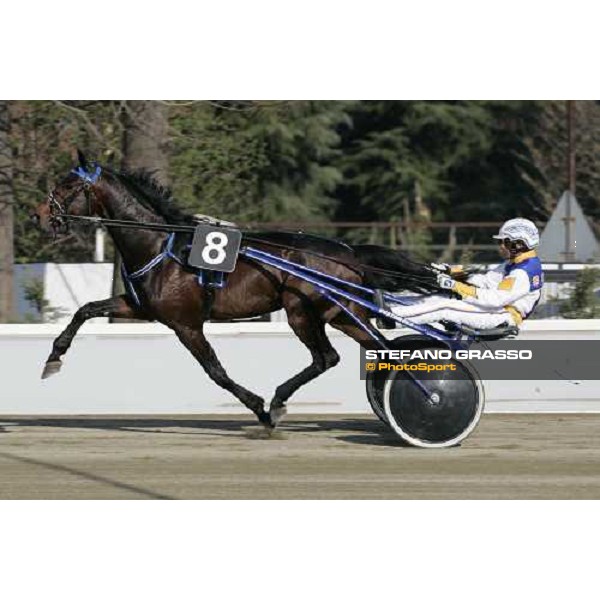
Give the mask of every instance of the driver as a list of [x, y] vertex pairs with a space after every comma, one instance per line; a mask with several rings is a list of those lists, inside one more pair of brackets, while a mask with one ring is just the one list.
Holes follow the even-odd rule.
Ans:
[[443, 290], [453, 292], [455, 297], [436, 295], [428, 297], [408, 306], [394, 306], [389, 308], [394, 314], [420, 324], [444, 320], [478, 329], [489, 329], [505, 325], [518, 326], [531, 315], [540, 299], [543, 282], [542, 265], [534, 249], [539, 245], [539, 232], [534, 223], [527, 219], [517, 218], [505, 222], [493, 238], [498, 240], [500, 253], [504, 262], [482, 274], [470, 275], [463, 284], [451, 277], [461, 272], [462, 268], [445, 265], [431, 264], [440, 272], [437, 277], [439, 287]]

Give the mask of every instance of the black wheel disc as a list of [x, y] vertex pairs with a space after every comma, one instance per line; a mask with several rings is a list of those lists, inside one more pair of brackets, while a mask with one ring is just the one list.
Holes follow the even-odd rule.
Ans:
[[467, 437], [473, 430], [479, 421], [483, 408], [484, 401], [482, 385], [470, 366], [459, 361], [452, 361], [456, 366], [456, 370], [437, 373], [435, 378], [425, 378], [417, 372], [411, 372], [429, 392], [428, 397], [407, 374], [401, 371], [392, 372], [387, 379], [384, 391], [384, 409], [389, 425], [406, 441], [412, 445], [426, 447], [446, 447], [455, 445]]
[[[389, 374], [387, 371], [369, 371], [366, 375], [366, 392], [369, 403], [373, 411], [380, 420], [389, 425], [384, 406], [384, 387]], [[398, 337], [388, 342], [389, 348], [394, 350], [405, 349], [420, 349], [440, 347], [445, 348], [446, 344], [433, 340], [422, 335], [411, 334]]]

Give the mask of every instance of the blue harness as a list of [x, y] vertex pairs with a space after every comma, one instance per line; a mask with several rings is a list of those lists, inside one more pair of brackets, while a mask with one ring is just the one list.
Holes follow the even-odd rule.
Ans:
[[101, 176], [102, 170], [100, 166], [95, 163], [92, 163], [96, 170], [87, 172], [83, 167], [80, 166], [70, 172], [81, 178], [85, 182], [91, 184], [95, 184]]
[[[138, 306], [141, 305], [139, 298], [134, 285], [134, 281], [145, 275], [169, 257], [182, 267], [184, 265], [180, 258], [172, 252], [176, 233], [171, 233], [168, 237], [162, 251], [141, 268], [131, 274], [127, 272], [125, 265], [121, 262], [121, 271], [122, 277], [128, 292], [134, 299]], [[204, 287], [217, 288], [222, 288], [226, 285], [225, 272], [215, 272], [216, 276], [215, 280], [209, 281], [203, 269], [197, 269], [196, 272], [198, 284]], [[192, 247], [189, 244], [187, 248]]]

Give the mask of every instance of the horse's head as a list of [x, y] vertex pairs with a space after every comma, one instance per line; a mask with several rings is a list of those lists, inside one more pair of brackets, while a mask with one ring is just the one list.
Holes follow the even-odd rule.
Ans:
[[51, 231], [55, 234], [68, 232], [68, 216], [91, 216], [95, 211], [93, 188], [97, 183], [102, 173], [101, 167], [95, 164], [88, 164], [82, 152], [78, 151], [79, 165], [74, 169], [51, 191], [43, 202], [36, 207], [31, 216], [35, 223], [45, 231]]

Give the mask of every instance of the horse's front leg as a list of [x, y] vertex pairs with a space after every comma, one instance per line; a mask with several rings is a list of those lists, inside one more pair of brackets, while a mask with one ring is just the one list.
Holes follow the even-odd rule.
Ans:
[[223, 367], [205, 336], [202, 330], [202, 325], [195, 327], [188, 327], [174, 324], [171, 325], [179, 339], [198, 361], [208, 375], [217, 385], [233, 394], [238, 399], [249, 409], [255, 413], [261, 423], [270, 429], [273, 425], [268, 412], [264, 411], [264, 400], [260, 397], [232, 380]]
[[48, 378], [58, 372], [62, 366], [61, 358], [68, 350], [77, 332], [84, 322], [92, 318], [101, 317], [110, 317], [130, 319], [147, 319], [143, 311], [133, 304], [126, 295], [120, 295], [105, 300], [90, 302], [79, 308], [66, 328], [54, 341], [52, 351], [46, 362], [42, 375], [42, 379]]

